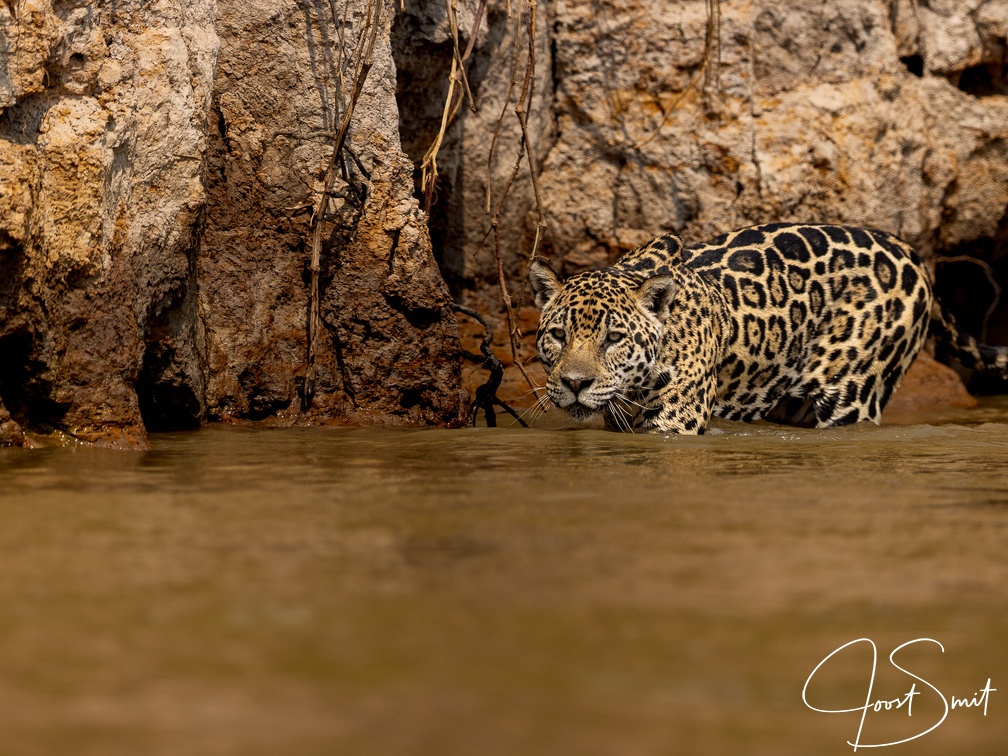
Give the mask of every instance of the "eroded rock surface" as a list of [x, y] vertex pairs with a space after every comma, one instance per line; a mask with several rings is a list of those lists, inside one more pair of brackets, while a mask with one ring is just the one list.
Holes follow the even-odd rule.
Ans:
[[0, 447], [5, 446], [23, 446], [25, 441], [23, 431], [19, 424], [11, 418], [9, 413], [4, 406], [0, 402]]
[[[949, 78], [986, 58], [1003, 42], [992, 19], [986, 43], [977, 36], [973, 15], [962, 3], [916, 5], [915, 28], [905, 29], [906, 4], [866, 0], [780, 4], [762, 0], [722, 3], [719, 46], [709, 62], [709, 74], [690, 95], [680, 96], [703, 63], [706, 16], [702, 2], [644, 3], [633, 0], [613, 0], [596, 13], [590, 5], [574, 2], [555, 3], [559, 140], [547, 159], [543, 181], [553, 235], [571, 267], [603, 263], [615, 251], [661, 231], [677, 231], [689, 239], [707, 238], [730, 228], [771, 220], [830, 221], [876, 226], [899, 234], [927, 254], [995, 233], [1008, 205], [1008, 99], [1000, 96], [980, 97], [957, 88]], [[965, 49], [954, 52], [948, 21], [952, 18], [970, 21], [958, 37]], [[921, 55], [923, 76], [913, 74], [901, 57]], [[990, 17], [999, 3], [977, 4]]]
[[389, 35], [393, 9], [383, 4], [373, 61], [347, 141], [353, 153], [348, 181], [337, 182], [326, 218], [320, 294], [323, 325], [316, 341], [314, 393], [306, 397], [309, 224], [345, 98], [337, 94], [339, 74], [352, 80], [355, 48], [364, 28], [366, 2], [349, 2], [338, 26], [329, 16], [330, 6], [294, 2], [123, 2], [107, 5], [26, 0], [0, 6], [0, 383], [5, 439], [15, 439], [15, 427], [62, 432], [79, 441], [134, 448], [146, 446], [146, 428], [194, 427], [205, 419], [286, 417], [310, 421], [333, 419], [441, 424], [456, 423], [461, 409], [457, 326], [412, 189], [411, 166], [400, 148]]
[[[662, 232], [675, 231], [689, 240], [706, 238], [746, 224], [782, 220], [846, 222], [879, 227], [901, 235], [927, 255], [996, 236], [1008, 205], [1008, 95], [1003, 74], [1008, 26], [1008, 2], [1002, 0], [914, 3], [909, 0], [802, 0], [784, 5], [766, 0], [721, 2], [718, 41], [706, 57], [707, 9], [701, 0], [655, 3], [631, 0], [591, 3], [557, 0], [539, 4], [539, 18], [549, 19], [538, 39], [549, 38], [549, 49], [537, 52], [537, 73], [550, 68], [553, 80], [537, 86], [540, 93], [556, 92], [537, 103], [536, 139], [547, 150], [541, 180], [549, 224], [546, 239], [570, 270], [603, 264], [618, 253]], [[441, 161], [445, 180], [438, 198], [450, 219], [444, 241], [454, 269], [466, 282], [493, 278], [494, 261], [487, 253], [482, 201], [485, 178], [477, 142], [489, 143], [498, 109], [509, 85], [513, 21], [491, 17], [485, 36], [477, 39], [472, 66], [479, 114], [463, 113], [449, 134]], [[421, 2], [421, 10], [398, 22], [402, 37], [448, 51], [443, 19]], [[403, 53], [406, 83], [437, 81], [429, 61]], [[529, 249], [531, 203], [521, 206], [525, 224], [511, 227], [521, 250]], [[477, 2], [459, 3], [463, 44]], [[431, 127], [441, 98], [435, 97], [414, 121]]]
[[[147, 440], [134, 384], [140, 379], [151, 325], [184, 300], [191, 281], [196, 222], [206, 200], [201, 175], [206, 143], [206, 125], [217, 44], [212, 0], [182, 4], [127, 2], [98, 6], [90, 3], [29, 0], [0, 6], [0, 108], [0, 295], [0, 395], [15, 421], [41, 429], [60, 429], [79, 439], [114, 446], [143, 447]], [[191, 366], [196, 385], [202, 372]]]
[[[305, 402], [310, 222], [344, 104], [338, 93], [337, 75], [343, 75], [352, 88], [354, 49], [364, 29], [366, 2], [354, 0], [348, 4], [342, 54], [328, 5], [289, 2], [220, 0], [218, 28], [222, 43], [211, 120], [207, 223], [199, 256], [200, 308], [206, 329], [208, 367], [207, 406], [212, 417], [259, 417], [299, 413]], [[344, 417], [362, 422], [457, 423], [461, 410], [457, 327], [448, 292], [437, 270], [426, 225], [412, 192], [412, 166], [400, 147], [393, 64], [389, 40], [393, 9], [384, 4], [372, 65], [350, 129], [348, 143], [361, 165], [349, 159], [349, 180], [338, 180], [327, 221], [321, 280], [322, 331], [316, 343], [315, 378], [309, 418]]]
[[[477, 112], [463, 111], [445, 136], [431, 219], [413, 196], [415, 166], [438, 131], [453, 51], [446, 7], [440, 0], [383, 3], [371, 69], [349, 131], [350, 156], [324, 216], [315, 365], [307, 364], [311, 220], [343, 107], [338, 80], [349, 82], [368, 4], [363, 0], [335, 4], [344, 15], [334, 24], [331, 5], [290, 0], [86, 3], [21, 0], [0, 5], [0, 403], [0, 442], [14, 443], [24, 429], [61, 431], [79, 440], [128, 447], [144, 447], [146, 428], [192, 427], [206, 419], [349, 420], [433, 424], [456, 424], [461, 410], [458, 329], [438, 263], [457, 296], [499, 317], [496, 259], [485, 198], [490, 184], [492, 211], [516, 165], [521, 139], [514, 106], [523, 81], [527, 35], [514, 2], [490, 0], [466, 70]], [[540, 1], [537, 6], [529, 130], [547, 221], [541, 249], [569, 272], [600, 264], [665, 230], [696, 240], [751, 223], [789, 219], [874, 225], [901, 235], [938, 262], [938, 287], [973, 332], [1008, 340], [1008, 307], [988, 312], [986, 268], [940, 258], [977, 257], [998, 280], [1008, 282], [1008, 89], [1005, 78], [1008, 0], [796, 0], [722, 0], [718, 46], [706, 51], [706, 4], [700, 0]], [[503, 274], [519, 306], [527, 299], [524, 266], [537, 224], [527, 165], [522, 159], [500, 218]], [[479, 0], [458, 0], [459, 46], [467, 48]]]

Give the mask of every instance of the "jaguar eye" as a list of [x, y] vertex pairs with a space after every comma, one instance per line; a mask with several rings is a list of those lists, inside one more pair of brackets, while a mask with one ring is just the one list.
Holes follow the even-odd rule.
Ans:
[[607, 335], [606, 339], [608, 343], [613, 344], [617, 343], [621, 341], [625, 338], [626, 334], [622, 332], [616, 331], [610, 331]]
[[559, 328], [551, 328], [548, 332], [551, 337], [558, 341], [563, 342], [566, 335], [563, 329]]

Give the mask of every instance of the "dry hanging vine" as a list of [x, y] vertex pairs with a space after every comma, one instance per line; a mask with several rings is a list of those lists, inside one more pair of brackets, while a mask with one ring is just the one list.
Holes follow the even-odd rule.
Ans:
[[453, 57], [448, 79], [448, 89], [439, 130], [423, 158], [421, 165], [421, 185], [425, 198], [425, 212], [429, 212], [438, 175], [437, 158], [448, 128], [457, 115], [463, 100], [468, 100], [470, 111], [477, 112], [468, 82], [464, 64], [471, 54], [485, 10], [486, 0], [480, 0], [469, 42], [464, 54], [460, 53], [459, 40], [458, 13], [457, 0], [445, 0], [446, 12], [453, 43]]
[[537, 0], [529, 0], [520, 9], [518, 14], [514, 60], [507, 98], [496, 125], [488, 158], [486, 210], [489, 215], [491, 204], [491, 168], [499, 134], [516, 82], [522, 23], [523, 19], [527, 37], [527, 56], [522, 88], [515, 109], [522, 135], [514, 168], [504, 187], [490, 221], [490, 228], [494, 238], [498, 283], [505, 309], [513, 362], [522, 374], [533, 393], [539, 390], [526, 371], [518, 355], [521, 336], [513, 310], [513, 305], [504, 275], [501, 251], [499, 222], [501, 210], [520, 168], [523, 155], [527, 158], [535, 200], [538, 220], [532, 249], [529, 256], [530, 262], [536, 258], [541, 234], [545, 227], [545, 220], [538, 179], [538, 175], [528, 134], [527, 113], [534, 94], [535, 58], [536, 39], [535, 34]]
[[367, 187], [354, 185], [346, 157], [350, 157], [356, 167], [367, 180], [368, 174], [361, 162], [346, 143], [351, 120], [373, 62], [373, 54], [385, 0], [367, 0], [363, 25], [355, 48], [353, 61], [354, 73], [349, 94], [343, 77], [345, 41], [343, 34], [349, 12], [350, 0], [346, 0], [342, 20], [338, 12], [335, 0], [330, 0], [330, 9], [339, 44], [336, 72], [337, 79], [335, 113], [342, 112], [336, 132], [313, 132], [311, 136], [320, 136], [332, 138], [333, 148], [322, 181], [322, 188], [314, 205], [310, 222], [311, 238], [309, 265], [309, 308], [307, 326], [307, 347], [305, 380], [302, 398], [302, 411], [309, 411], [314, 397], [316, 342], [320, 328], [320, 272], [324, 222], [329, 209], [330, 199], [336, 197], [334, 189], [337, 178], [341, 176], [353, 194], [356, 205], [361, 211], [366, 199]]
[[[505, 311], [513, 361], [533, 391], [539, 390], [528, 374], [519, 357], [520, 333], [503, 268], [500, 232], [500, 214], [523, 161], [527, 161], [534, 193], [538, 220], [530, 260], [535, 258], [545, 225], [543, 207], [537, 169], [529, 136], [527, 117], [534, 95], [537, 1], [523, 0], [517, 7], [515, 26], [515, 42], [509, 87], [491, 139], [487, 168], [486, 214], [489, 218], [488, 236], [493, 233], [498, 286]], [[460, 51], [457, 0], [444, 0], [452, 39], [453, 57], [448, 79], [448, 88], [439, 129], [421, 164], [421, 188], [425, 198], [425, 209], [429, 212], [438, 176], [437, 157], [449, 126], [457, 115], [463, 102], [467, 99], [472, 112], [476, 109], [465, 71], [465, 64], [473, 50], [486, 9], [486, 0], [480, 0], [465, 52]], [[495, 205], [492, 201], [491, 173], [502, 126], [517, 87], [523, 26], [527, 43], [527, 51], [521, 91], [513, 109], [522, 131], [514, 167]], [[488, 365], [491, 374], [486, 384], [478, 389], [476, 407], [485, 408], [489, 424], [492, 419], [492, 407], [495, 402], [513, 414], [512, 410], [497, 399], [495, 393], [500, 381], [497, 371], [502, 369], [498, 360], [488, 355], [489, 341], [484, 339], [483, 358], [471, 355], [475, 360]], [[487, 338], [493, 336], [485, 318], [459, 305], [458, 310], [478, 319], [487, 329]], [[492, 385], [492, 401], [479, 397]], [[508, 16], [512, 16], [512, 7], [508, 2]]]

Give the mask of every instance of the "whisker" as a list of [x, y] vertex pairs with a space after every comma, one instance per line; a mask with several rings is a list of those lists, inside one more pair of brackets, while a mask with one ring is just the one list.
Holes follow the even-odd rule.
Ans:
[[537, 419], [549, 410], [553, 403], [547, 395], [538, 398], [536, 402], [533, 406], [535, 419]]
[[617, 393], [615, 396], [628, 404], [635, 406], [643, 410], [647, 408], [646, 406], [635, 401], [630, 399], [629, 397], [621, 393]]
[[520, 401], [524, 399], [530, 395], [534, 395], [537, 399], [540, 398], [540, 394], [536, 392], [545, 391], [544, 387], [537, 386], [525, 392], [517, 397], [516, 401]]
[[528, 422], [530, 426], [535, 424], [549, 409], [549, 404], [544, 402], [541, 406], [537, 407], [536, 411]]
[[621, 406], [618, 402], [612, 400], [606, 404], [610, 414], [620, 432], [632, 432], [629, 423], [628, 413], [625, 408]]
[[637, 413], [633, 412], [628, 408], [631, 406], [643, 410], [647, 410], [647, 406], [631, 399], [624, 394], [619, 393], [615, 395], [617, 400], [612, 403], [618, 405], [625, 423], [628, 432], [634, 433], [634, 420]]
[[519, 417], [524, 420], [530, 423], [535, 419], [532, 416], [539, 403], [538, 399], [534, 404], [522, 412]]
[[523, 412], [520, 417], [525, 420], [528, 415], [526, 422], [531, 426], [543, 413], [547, 412], [549, 400], [547, 394], [537, 398], [535, 403]]

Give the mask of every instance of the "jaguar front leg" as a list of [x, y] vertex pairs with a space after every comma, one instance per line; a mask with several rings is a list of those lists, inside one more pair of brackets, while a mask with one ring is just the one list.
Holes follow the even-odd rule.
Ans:
[[663, 377], [658, 386], [650, 392], [636, 419], [635, 427], [647, 432], [687, 435], [698, 435], [704, 433], [712, 415], [717, 383], [717, 372], [710, 368], [701, 372], [684, 374], [671, 368]]

